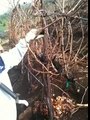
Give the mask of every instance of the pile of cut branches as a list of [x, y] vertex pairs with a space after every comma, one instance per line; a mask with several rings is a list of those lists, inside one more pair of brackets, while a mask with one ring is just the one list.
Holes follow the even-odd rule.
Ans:
[[[52, 1], [54, 2], [49, 1], [47, 4], [46, 1], [42, 2], [42, 0], [36, 0], [33, 4], [27, 11], [27, 12], [22, 10], [20, 6], [15, 8], [15, 10], [12, 15], [11, 25], [11, 29], [14, 23], [16, 27], [13, 30], [17, 30], [13, 32], [14, 34], [13, 39], [16, 40], [18, 35], [14, 33], [16, 33], [22, 28], [19, 35], [21, 34], [22, 36], [33, 27], [33, 26], [37, 28], [41, 28], [43, 33], [44, 33], [44, 38], [42, 38], [36, 41], [31, 41], [27, 54], [24, 59], [22, 64], [23, 68], [22, 70], [24, 74], [26, 69], [27, 73], [27, 79], [29, 83], [31, 88], [28, 90], [32, 89], [33, 93], [38, 88], [41, 93], [40, 95], [36, 94], [33, 98], [35, 102], [36, 101], [35, 96], [38, 96], [37, 100], [44, 100], [46, 105], [47, 106], [50, 119], [51, 120], [54, 118], [56, 113], [54, 115], [53, 113], [53, 109], [57, 111], [58, 111], [58, 109], [54, 107], [51, 99], [54, 93], [56, 97], [57, 96], [61, 96], [64, 95], [64, 96], [75, 100], [75, 102], [79, 102], [83, 105], [84, 98], [88, 89], [88, 56], [88, 43], [87, 39], [88, 29], [88, 18], [87, 11], [88, 1], [86, 0], [73, 1], [70, 5], [70, 1], [64, 0], [61, 2], [58, 0]], [[22, 20], [23, 14], [25, 14], [27, 18], [23, 19]], [[31, 97], [30, 99], [31, 95], [29, 94], [28, 100], [30, 103]], [[57, 116], [59, 120], [62, 117], [58, 114]], [[16, 22], [16, 24], [14, 20], [14, 19], [18, 18]], [[21, 25], [19, 28], [17, 25]], [[20, 18], [21, 21], [19, 21], [19, 16]], [[19, 29], [16, 29], [17, 26]], [[61, 107], [60, 110], [62, 111]]]

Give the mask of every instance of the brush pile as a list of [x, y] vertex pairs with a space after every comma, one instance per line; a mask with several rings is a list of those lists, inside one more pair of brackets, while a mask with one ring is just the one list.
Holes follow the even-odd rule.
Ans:
[[[26, 9], [21, 8], [20, 6], [16, 6], [13, 12], [11, 20], [10, 33], [10, 39], [12, 39], [16, 43], [19, 37], [23, 37], [27, 31], [28, 31], [33, 27], [37, 28], [41, 28], [43, 29], [42, 33], [45, 35], [43, 40], [42, 38], [36, 41], [31, 41], [28, 52], [27, 53], [22, 63], [21, 64], [21, 68], [23, 75], [27, 76], [22, 79], [28, 79], [26, 80], [28, 83], [28, 87], [27, 98], [30, 103], [30, 105], [38, 102], [35, 101], [42, 101], [44, 100], [45, 107], [43, 106], [43, 102], [39, 102], [37, 106], [36, 108], [38, 112], [38, 105], [42, 108], [40, 108], [40, 114], [45, 113], [50, 119], [51, 120], [54, 118], [57, 120], [64, 120], [63, 115], [64, 117], [66, 113], [68, 119], [68, 115], [70, 116], [71, 111], [74, 107], [72, 103], [72, 99], [76, 102], [84, 103], [83, 102], [87, 91], [88, 81], [88, 36], [87, 38], [88, 32], [88, 1], [86, 0], [72, 0], [72, 2], [69, 0], [63, 0], [63, 2], [58, 1], [60, 0], [50, 1], [46, 2], [46, 1], [39, 0], [35, 0], [32, 6], [30, 6]], [[53, 94], [57, 97], [52, 99], [53, 95]], [[24, 18], [22, 17], [25, 16]], [[22, 119], [25, 120], [27, 119]]]

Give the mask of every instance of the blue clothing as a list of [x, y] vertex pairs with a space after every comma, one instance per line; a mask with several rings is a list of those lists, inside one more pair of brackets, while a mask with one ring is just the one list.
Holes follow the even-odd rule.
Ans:
[[0, 56], [0, 74], [5, 68], [5, 66], [4, 62]]

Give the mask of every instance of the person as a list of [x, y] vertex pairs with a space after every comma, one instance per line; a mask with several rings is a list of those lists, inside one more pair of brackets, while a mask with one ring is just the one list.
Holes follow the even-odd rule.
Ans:
[[[23, 58], [27, 51], [28, 50], [29, 42], [34, 39], [42, 38], [44, 36], [42, 35], [37, 35], [38, 30], [36, 29], [32, 29], [26, 34], [25, 38], [19, 40], [18, 44], [16, 44], [16, 46], [8, 51], [6, 51], [2, 53], [0, 53], [0, 83], [2, 83], [6, 86], [12, 91], [13, 91], [13, 89], [8, 75], [8, 71], [13, 67], [19, 64]], [[11, 98], [13, 97], [11, 96], [2, 89], [0, 87], [0, 120], [15, 120], [17, 119], [17, 115], [16, 104], [15, 99]]]

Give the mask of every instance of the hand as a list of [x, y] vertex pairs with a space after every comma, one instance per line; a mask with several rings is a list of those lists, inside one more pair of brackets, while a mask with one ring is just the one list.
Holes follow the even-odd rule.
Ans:
[[44, 37], [44, 35], [38, 35], [39, 30], [37, 29], [32, 29], [27, 33], [25, 38], [27, 42], [31, 42], [29, 41], [32, 40], [36, 38], [37, 39]]

